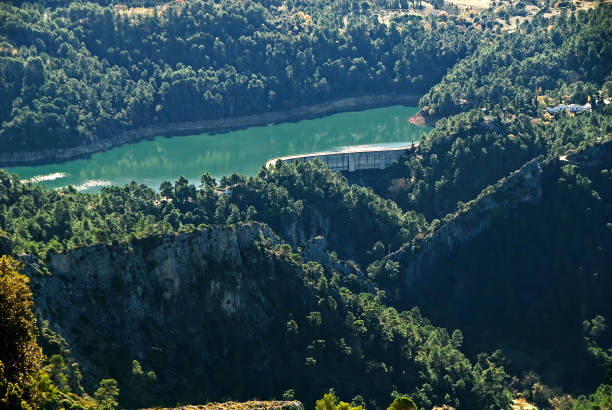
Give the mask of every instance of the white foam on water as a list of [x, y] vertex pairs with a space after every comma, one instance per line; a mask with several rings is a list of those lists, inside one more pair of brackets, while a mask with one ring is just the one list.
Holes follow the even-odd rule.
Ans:
[[89, 180], [79, 185], [73, 187], [78, 191], [82, 191], [91, 188], [95, 187], [99, 187], [110, 186], [111, 182], [110, 181], [102, 180]]
[[56, 172], [54, 173], [41, 175], [37, 175], [30, 178], [24, 180], [23, 182], [28, 183], [28, 182], [35, 183], [39, 183], [45, 181], [51, 181], [62, 178], [66, 177], [66, 173], [60, 172]]

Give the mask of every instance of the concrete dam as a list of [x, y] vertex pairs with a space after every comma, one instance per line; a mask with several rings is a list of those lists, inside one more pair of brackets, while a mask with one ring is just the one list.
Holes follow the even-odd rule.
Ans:
[[336, 171], [352, 172], [363, 170], [380, 169], [380, 170], [388, 168], [392, 163], [418, 147], [419, 142], [409, 142], [407, 143], [395, 144], [389, 147], [368, 145], [349, 147], [336, 151], [330, 151], [286, 156], [274, 158], [266, 162], [267, 169], [278, 161], [289, 162], [293, 162], [310, 160], [317, 158], [326, 164], [331, 170]]

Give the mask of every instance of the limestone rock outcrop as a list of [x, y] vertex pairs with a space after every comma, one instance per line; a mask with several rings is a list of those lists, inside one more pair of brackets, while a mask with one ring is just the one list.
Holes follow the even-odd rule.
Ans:
[[460, 244], [468, 241], [488, 228], [491, 224], [492, 217], [505, 217], [520, 204], [538, 202], [542, 195], [542, 169], [549, 161], [540, 156], [526, 163], [519, 169], [498, 182], [495, 186], [487, 188], [474, 200], [466, 204], [464, 208], [448, 216], [441, 221], [441, 226], [428, 236], [406, 245], [401, 249], [386, 258], [400, 262], [407, 286], [429, 272], [433, 266], [450, 253]]
[[[279, 333], [278, 325], [285, 323], [290, 312], [307, 313], [306, 306], [317, 302], [307, 291], [297, 269], [285, 266], [281, 258], [270, 257], [271, 248], [282, 242], [266, 224], [248, 223], [231, 228], [224, 226], [212, 226], [197, 232], [151, 237], [119, 245], [97, 244], [58, 254], [49, 254], [45, 266], [51, 274], [31, 276], [38, 321], [48, 321], [49, 329], [62, 335], [71, 350], [71, 355], [83, 370], [83, 384], [87, 391], [94, 391], [101, 379], [111, 377], [118, 379], [120, 384], [132, 383], [132, 360], [138, 360], [145, 371], [153, 369], [157, 374], [160, 386], [168, 386], [164, 397], [182, 396], [194, 401], [206, 401], [207, 396], [198, 397], [198, 383], [229, 383], [241, 374], [216, 374], [214, 369], [249, 374], [261, 372], [263, 381], [268, 371], [267, 364], [275, 353], [266, 341]], [[261, 250], [264, 242], [268, 250]]]

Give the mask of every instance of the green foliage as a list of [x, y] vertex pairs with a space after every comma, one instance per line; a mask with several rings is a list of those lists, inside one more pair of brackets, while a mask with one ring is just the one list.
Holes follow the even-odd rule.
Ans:
[[68, 368], [64, 362], [63, 358], [58, 354], [52, 356], [48, 359], [49, 365], [48, 363], [47, 369], [49, 375], [54, 384], [60, 391], [65, 392], [71, 391], [70, 390], [68, 379]]
[[320, 312], [312, 311], [307, 317], [308, 320], [311, 325], [311, 326], [316, 327], [321, 326], [322, 323], [321, 314]]
[[[18, 7], [5, 2], [0, 5], [0, 32], [6, 34], [0, 56], [0, 76], [3, 86], [0, 92], [0, 141], [5, 149], [16, 152], [75, 146], [111, 138], [122, 131], [158, 123], [214, 119], [286, 109], [356, 94], [405, 93], [420, 95], [439, 80], [447, 69], [473, 49], [480, 40], [480, 32], [450, 20], [436, 30], [429, 30], [418, 20], [399, 20], [388, 26], [360, 10], [346, 9], [348, 2], [286, 2], [283, 8], [252, 0], [242, 2], [205, 0], [167, 4], [160, 8], [128, 9], [79, 1], [68, 3], [47, 0], [43, 3], [54, 7], [25, 3]], [[361, 1], [369, 9], [381, 1]]]
[[[419, 155], [411, 156], [408, 161], [392, 167], [390, 180], [375, 184], [377, 192], [392, 199], [403, 208], [421, 212], [429, 219], [440, 218], [456, 209], [459, 201], [467, 202], [481, 191], [538, 154], [559, 155], [602, 142], [602, 135], [612, 132], [612, 119], [601, 98], [606, 93], [604, 82], [609, 72], [611, 27], [612, 7], [602, 4], [595, 10], [547, 19], [539, 15], [523, 25], [517, 33], [500, 35], [491, 41], [484, 41], [473, 54], [460, 62], [420, 100], [424, 110], [441, 117], [432, 132], [420, 142]], [[577, 103], [591, 102], [594, 111], [573, 115], [560, 115], [550, 120], [541, 115], [544, 109], [540, 99], [560, 102], [566, 97]], [[554, 27], [565, 34], [558, 39], [549, 26]]]
[[[571, 163], [554, 158], [542, 165], [541, 197], [534, 203], [526, 203], [512, 210], [504, 207], [504, 215], [493, 215], [490, 226], [468, 241], [456, 247], [451, 255], [441, 258], [428, 268], [427, 279], [418, 281], [397, 296], [396, 305], [407, 307], [416, 304], [436, 323], [449, 328], [460, 328], [467, 347], [476, 341], [491, 350], [500, 345], [516, 368], [527, 371], [534, 368], [543, 378], [542, 384], [561, 385], [570, 392], [584, 391], [609, 379], [611, 335], [606, 323], [612, 312], [606, 290], [612, 286], [611, 257], [612, 232], [608, 224], [612, 217], [612, 179], [609, 172], [609, 153], [612, 145], [608, 142], [574, 155]], [[549, 346], [555, 339], [555, 348], [546, 347], [552, 361], [535, 366], [525, 359], [525, 355], [539, 356], [544, 346]], [[489, 194], [498, 200], [515, 198], [516, 190], [502, 193], [491, 187]], [[469, 212], [478, 203], [471, 203], [464, 212]], [[485, 327], [489, 334], [482, 334]]]
[[607, 378], [612, 378], [612, 333], [608, 328], [605, 318], [600, 315], [596, 315], [591, 321], [585, 320], [583, 323], [583, 331], [585, 335], [585, 341], [588, 353], [591, 357], [604, 371]]
[[157, 383], [157, 374], [153, 371], [146, 372], [142, 370], [142, 367], [139, 361], [133, 359], [132, 364], [131, 374], [126, 385], [123, 385], [122, 392], [121, 401], [132, 407], [143, 407], [157, 402], [159, 396], [158, 393], [159, 387]]
[[408, 397], [404, 396], [400, 397], [398, 397], [394, 399], [394, 400], [391, 404], [387, 409], [388, 410], [417, 410], [417, 408], [413, 400]]
[[288, 321], [286, 327], [286, 331], [287, 335], [293, 336], [297, 336], [299, 332], [299, 328], [297, 322], [293, 319]]
[[369, 266], [368, 265], [367, 271], [370, 278], [381, 285], [387, 285], [394, 282], [400, 278], [399, 273], [399, 263], [395, 261], [391, 260], [384, 261], [376, 261]]
[[[372, 259], [366, 252], [374, 246], [376, 236], [387, 235], [391, 249], [397, 249], [401, 244], [426, 228], [425, 218], [412, 212], [403, 212], [396, 204], [377, 195], [370, 189], [349, 185], [344, 178], [317, 161], [313, 163], [285, 164], [273, 172], [262, 171], [261, 176], [245, 178], [235, 176], [232, 181], [232, 196], [218, 196], [208, 187], [198, 190], [183, 177], [173, 183], [163, 182], [159, 194], [143, 185], [134, 182], [123, 187], [109, 187], [94, 195], [78, 193], [71, 188], [55, 191], [24, 183], [0, 170], [0, 219], [5, 221], [5, 229], [17, 252], [30, 252], [44, 256], [49, 252], [58, 252], [94, 243], [114, 243], [158, 234], [194, 231], [198, 225], [214, 223], [235, 224], [255, 220], [265, 222], [282, 235], [293, 224], [304, 238], [320, 233], [322, 216], [329, 221], [329, 229], [339, 233], [332, 237], [331, 245], [345, 256], [348, 252], [359, 261]], [[350, 234], [353, 239], [350, 247], [346, 247], [342, 237]], [[291, 257], [291, 247], [284, 246], [279, 250], [286, 256]], [[355, 220], [363, 221], [358, 225], [353, 224]]]
[[[374, 253], [369, 252], [382, 236], [391, 250], [396, 250], [405, 242], [426, 229], [426, 223], [423, 217], [411, 211], [405, 212], [394, 203], [375, 194], [371, 189], [349, 184], [343, 176], [329, 170], [321, 161], [316, 160], [311, 162], [282, 163], [273, 170], [261, 170], [259, 178], [250, 178], [232, 187], [232, 200], [241, 210], [253, 205], [258, 211], [258, 220], [265, 222], [282, 235], [288, 227], [298, 223], [305, 237], [311, 237], [321, 232], [321, 214], [329, 219], [329, 229], [336, 235], [329, 235], [330, 247], [340, 253], [342, 257], [350, 257], [361, 263], [370, 262]], [[351, 236], [351, 255], [347, 255], [346, 241], [340, 239]], [[380, 254], [380, 244], [376, 251]]]
[[[485, 42], [471, 55], [460, 62], [435, 86], [421, 99], [421, 103], [429, 112], [444, 116], [475, 107], [514, 113], [537, 115], [536, 96], [549, 94], [563, 83], [573, 84], [577, 79], [590, 82], [588, 94], [592, 96], [593, 104], [602, 105], [598, 91], [609, 73], [612, 54], [611, 40], [612, 36], [612, 6], [602, 3], [593, 11], [568, 14], [563, 13], [555, 17], [547, 18], [540, 14], [520, 26], [519, 35], [507, 33], [498, 37], [491, 43]], [[574, 102], [581, 103], [587, 102], [585, 97]], [[549, 25], [555, 29], [548, 30]]]
[[216, 180], [207, 172], [203, 174], [200, 177], [201, 188], [214, 189], [216, 186]]
[[[546, 18], [540, 13], [511, 34], [483, 33], [448, 16], [438, 27], [435, 18], [404, 17], [384, 25], [367, 12], [391, 3], [375, 0], [337, 2], [267, 1], [197, 1], [168, 5], [148, 14], [93, 3], [47, 1], [42, 5], [0, 5], [1, 50], [0, 63], [0, 144], [15, 152], [82, 145], [150, 124], [231, 117], [318, 103], [343, 96], [378, 93], [422, 93], [446, 74], [420, 101], [425, 111], [441, 118], [430, 135], [422, 141], [417, 154], [390, 168], [374, 190], [353, 185], [318, 161], [277, 165], [250, 178], [234, 174], [222, 178], [219, 185], [231, 188], [231, 195], [216, 195], [216, 180], [204, 172], [197, 188], [183, 177], [162, 183], [158, 193], [140, 184], [105, 188], [98, 194], [81, 194], [72, 188], [45, 190], [0, 171], [0, 225], [16, 254], [31, 253], [42, 257], [95, 243], [114, 244], [160, 235], [192, 232], [211, 224], [236, 225], [257, 220], [268, 224], [281, 238], [278, 245], [263, 240], [249, 255], [249, 271], [258, 281], [273, 272], [283, 279], [268, 286], [284, 303], [275, 303], [275, 322], [270, 333], [245, 340], [216, 327], [236, 363], [217, 362], [204, 370], [190, 362], [185, 374], [172, 373], [182, 345], [169, 345], [169, 359], [146, 357], [111, 375], [122, 383], [121, 397], [115, 379], [103, 379], [93, 401], [78, 396], [80, 381], [63, 343], [42, 330], [53, 352], [43, 372], [26, 281], [11, 258], [0, 261], [0, 310], [9, 314], [3, 323], [0, 368], [0, 401], [8, 408], [36, 407], [48, 399], [56, 408], [114, 408], [120, 402], [134, 408], [174, 399], [184, 391], [163, 390], [177, 378], [197, 382], [199, 392], [187, 391], [188, 397], [270, 395], [301, 398], [310, 406], [331, 385], [344, 397], [355, 397], [350, 406], [329, 393], [315, 403], [317, 409], [357, 409], [366, 403], [380, 409], [392, 390], [401, 389], [413, 399], [395, 394], [390, 409], [447, 405], [459, 408], [509, 408], [511, 396], [501, 353], [478, 354], [483, 345], [493, 350], [504, 340], [536, 353], [553, 346], [557, 375], [570, 390], [590, 389], [610, 377], [611, 338], [604, 318], [609, 316], [612, 171], [608, 165], [565, 163], [546, 168], [541, 203], [522, 207], [511, 216], [494, 213], [490, 228], [432, 268], [426, 282], [405, 289], [402, 266], [384, 255], [423, 238], [449, 221], [449, 211], [468, 212], [471, 198], [540, 153], [552, 158], [602, 142], [612, 130], [610, 111], [601, 98], [612, 93], [609, 77], [611, 6], [602, 3], [595, 10]], [[544, 103], [564, 100], [593, 103], [593, 113], [540, 118]], [[546, 406], [553, 394], [537, 377], [525, 377], [526, 396]], [[579, 397], [574, 408], [610, 407], [610, 386], [602, 385], [591, 398]], [[322, 233], [329, 245], [318, 262], [303, 250], [303, 242]], [[483, 26], [491, 25], [488, 19], [524, 13], [524, 4], [485, 13], [478, 18]], [[414, 305], [420, 306], [437, 323], [462, 330], [449, 331], [431, 325]], [[205, 383], [212, 372], [221, 382]], [[118, 279], [114, 291], [122, 292], [123, 282]], [[271, 380], [261, 377], [262, 362]], [[7, 303], [6, 294], [19, 296]]]
[[282, 396], [283, 400], [294, 400], [295, 398], [295, 390], [293, 389], [289, 389], [285, 391]]
[[[364, 402], [385, 404], [394, 385], [401, 386], [419, 405], [430, 406], [434, 403], [458, 403], [467, 408], [479, 408], [481, 403], [505, 403], [504, 371], [496, 363], [474, 364], [455, 347], [455, 343], [444, 329], [434, 327], [416, 309], [400, 312], [381, 303], [383, 296], [381, 292], [364, 293], [373, 286], [364, 278], [349, 278], [312, 261], [304, 263], [280, 254], [274, 244], [261, 241], [252, 249], [247, 249], [248, 266], [231, 266], [214, 265], [216, 274], [229, 278], [241, 275], [256, 297], [274, 308], [273, 319], [254, 340], [252, 326], [236, 326], [238, 316], [243, 323], [267, 317], [257, 313], [261, 305], [255, 303], [246, 309], [254, 314], [220, 317], [216, 315], [198, 315], [175, 325], [180, 335], [194, 328], [213, 326], [215, 332], [211, 337], [224, 343], [207, 343], [199, 331], [183, 341], [178, 350], [175, 339], [169, 339], [159, 332], [150, 332], [150, 318], [133, 325], [150, 335], [150, 342], [160, 353], [152, 352], [139, 361], [125, 360], [131, 348], [121, 343], [101, 343], [94, 354], [88, 353], [88, 347], [100, 341], [100, 334], [93, 328], [103, 328], [124, 326], [115, 315], [104, 316], [91, 307], [111, 298], [121, 305], [132, 289], [128, 288], [95, 289], [95, 300], [85, 293], [75, 302], [85, 307], [81, 333], [70, 349], [85, 357], [117, 379], [123, 389], [118, 397], [114, 382], [103, 381], [94, 397], [99, 406], [108, 407], [117, 402], [126, 407], [172, 403], [181, 400], [199, 402], [227, 397], [238, 400], [259, 395], [266, 397], [279, 396], [291, 386], [296, 386], [294, 396], [312, 408], [321, 391], [333, 385], [342, 397], [362, 396]], [[138, 252], [156, 239], [112, 246], [120, 255], [122, 248]], [[190, 291], [197, 295], [208, 287], [205, 283], [192, 285]], [[55, 374], [66, 375], [59, 359], [54, 358]], [[67, 401], [71, 394], [62, 392], [61, 403]], [[271, 275], [273, 279], [265, 283], [258, 281]], [[232, 357], [232, 363], [227, 364], [221, 357]], [[180, 386], [197, 386], [193, 391]], [[340, 402], [338, 408], [349, 406]], [[215, 374], [214, 382], [209, 374]]]
[[1, 256], [0, 261], [0, 319], [0, 379], [0, 408], [13, 409], [35, 409], [39, 408], [60, 409], [90, 409], [94, 404], [86, 397], [81, 397], [70, 392], [69, 371], [61, 355], [53, 355], [43, 368], [43, 357], [41, 349], [36, 342], [38, 331], [34, 316], [31, 311], [32, 295], [28, 287], [29, 279], [24, 275], [20, 274], [21, 264], [9, 256]]
[[487, 186], [493, 184], [537, 155], [558, 156], [604, 142], [609, 138], [602, 138], [602, 132], [612, 133], [612, 116], [596, 112], [558, 118], [547, 125], [544, 121], [534, 125], [530, 118], [521, 113], [509, 120], [501, 115], [493, 116], [484, 115], [481, 111], [472, 110], [439, 120], [431, 133], [422, 140], [419, 149], [419, 155], [413, 155], [406, 162], [397, 164], [390, 169], [390, 179], [377, 184], [376, 191], [385, 197], [389, 197], [405, 209], [413, 209], [424, 214], [428, 219], [441, 218], [457, 209], [461, 202], [466, 202], [474, 198]]
[[115, 408], [118, 404], [116, 400], [119, 395], [119, 390], [117, 386], [117, 381], [113, 379], [105, 379], [100, 382], [98, 390], [94, 393], [94, 397], [96, 402], [96, 408], [103, 410], [111, 410]]
[[585, 396], [580, 396], [573, 404], [573, 410], [595, 410], [611, 408], [612, 406], [612, 386], [605, 384], [601, 384], [598, 388], [596, 392], [587, 397]]
[[27, 409], [36, 408], [51, 398], [54, 393], [46, 375], [42, 369], [43, 353], [36, 342], [37, 329], [34, 316], [31, 311], [32, 295], [28, 286], [29, 279], [24, 275], [20, 274], [21, 264], [9, 256], [1, 256], [0, 262], [0, 407], [16, 409]]
[[339, 404], [334, 394], [331, 392], [325, 394], [321, 400], [317, 400], [315, 409], [318, 410], [363, 410], [363, 407], [359, 406], [354, 407], [348, 403], [340, 401]]
[[459, 201], [466, 202], [475, 197], [486, 186], [494, 183], [529, 160], [545, 151], [544, 139], [534, 131], [529, 119], [524, 116], [518, 116], [510, 121], [497, 117], [487, 116], [476, 110], [467, 112], [439, 120], [431, 133], [422, 140], [419, 149], [419, 155], [411, 155], [407, 162], [397, 164], [390, 169], [390, 180], [377, 188], [377, 192], [389, 197], [405, 209], [413, 209], [424, 214], [428, 219], [439, 218], [456, 209]]

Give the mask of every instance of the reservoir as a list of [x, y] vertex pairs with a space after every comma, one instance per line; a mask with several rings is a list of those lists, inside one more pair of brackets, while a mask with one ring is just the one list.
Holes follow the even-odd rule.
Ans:
[[87, 158], [52, 164], [6, 168], [11, 173], [15, 173], [23, 180], [30, 179], [51, 188], [72, 185], [83, 192], [95, 192], [108, 185], [124, 185], [134, 180], [157, 189], [162, 181], [173, 181], [182, 175], [197, 185], [200, 175], [207, 171], [216, 178], [236, 172], [242, 175], [256, 175], [267, 160], [275, 157], [313, 152], [336, 150], [347, 146], [381, 144], [387, 146], [402, 142], [416, 141], [429, 132], [430, 127], [411, 125], [407, 120], [419, 110], [415, 107], [391, 106], [360, 111], [340, 113], [320, 118], [274, 124], [215, 134], [207, 133], [169, 138], [161, 137], [120, 146], [104, 152], [96, 153]]

